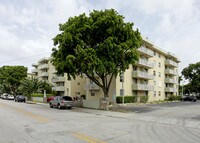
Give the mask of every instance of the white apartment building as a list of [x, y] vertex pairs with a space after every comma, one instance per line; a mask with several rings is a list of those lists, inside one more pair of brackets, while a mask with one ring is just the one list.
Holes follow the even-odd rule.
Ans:
[[[163, 100], [171, 95], [178, 95], [178, 63], [180, 62], [176, 56], [159, 48], [147, 39], [143, 37], [143, 44], [138, 50], [140, 57], [136, 67], [131, 66], [124, 74], [124, 81], [123, 85], [124, 95], [135, 95], [139, 97], [142, 96], [148, 96], [148, 102], [155, 101]], [[103, 92], [98, 86], [88, 79], [86, 81], [86, 99], [93, 100], [103, 98]], [[118, 75], [117, 78], [113, 80], [109, 92], [110, 101], [113, 101], [113, 97], [120, 96], [120, 90], [122, 90], [122, 83]]]
[[67, 76], [66, 74], [62, 75], [56, 75], [56, 71], [50, 60], [50, 58], [42, 58], [36, 63], [35, 63], [31, 65], [35, 68], [32, 71], [32, 73], [34, 73], [36, 77], [37, 78], [42, 81], [45, 81], [49, 83], [53, 86], [52, 89], [52, 90], [57, 92], [58, 94], [59, 95], [64, 96], [69, 96], [74, 97], [79, 96], [86, 93], [85, 92], [84, 86], [85, 84], [85, 78], [77, 77], [76, 80], [67, 80]]

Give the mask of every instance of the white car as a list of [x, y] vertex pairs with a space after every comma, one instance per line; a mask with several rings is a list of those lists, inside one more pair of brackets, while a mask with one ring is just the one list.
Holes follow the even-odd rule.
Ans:
[[7, 100], [14, 100], [14, 96], [9, 94], [7, 97]]

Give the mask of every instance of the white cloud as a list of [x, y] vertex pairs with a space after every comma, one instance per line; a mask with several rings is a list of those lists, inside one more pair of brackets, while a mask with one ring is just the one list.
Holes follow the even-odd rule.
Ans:
[[[181, 70], [190, 63], [200, 61], [200, 56], [198, 43], [200, 35], [200, 3], [196, 0], [169, 0], [165, 1], [155, 0], [136, 0], [132, 1], [128, 0], [100, 0], [92, 0], [94, 1], [86, 0], [85, 1], [79, 0], [38, 0], [30, 1], [23, 0], [19, 1], [13, 1], [7, 2], [5, 1], [0, 3], [0, 58], [0, 66], [8, 63], [3, 63], [1, 61], [36, 55], [41, 53], [50, 52], [52, 47], [52, 39], [58, 32], [58, 24], [66, 22], [69, 17], [81, 14], [82, 13], [88, 13], [94, 9], [98, 9], [99, 10], [107, 8], [114, 8], [121, 14], [124, 16], [126, 21], [130, 21], [135, 23], [135, 27], [138, 27], [144, 36], [148, 36], [155, 44], [166, 51], [170, 51], [179, 56], [182, 62], [181, 65]], [[18, 62], [10, 62], [10, 64], [20, 63], [29, 66], [44, 55], [40, 56]]]

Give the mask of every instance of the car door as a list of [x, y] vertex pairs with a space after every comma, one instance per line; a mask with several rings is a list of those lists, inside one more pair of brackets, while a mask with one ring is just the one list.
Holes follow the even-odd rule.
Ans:
[[59, 97], [55, 97], [52, 101], [53, 102], [51, 102], [53, 106], [56, 106], [57, 104], [57, 102], [56, 102], [58, 98]]

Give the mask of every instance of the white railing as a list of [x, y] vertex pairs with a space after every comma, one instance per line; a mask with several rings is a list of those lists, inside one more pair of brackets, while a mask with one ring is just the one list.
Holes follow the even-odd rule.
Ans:
[[148, 72], [138, 71], [133, 71], [132, 75], [134, 76], [132, 77], [137, 77], [149, 79], [153, 79], [154, 76], [150, 74], [146, 73]]
[[154, 89], [153, 85], [143, 84], [133, 84], [132, 87], [133, 90], [139, 90], [150, 91], [154, 90]]

